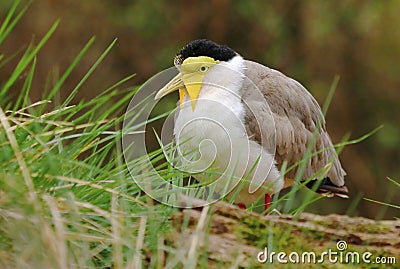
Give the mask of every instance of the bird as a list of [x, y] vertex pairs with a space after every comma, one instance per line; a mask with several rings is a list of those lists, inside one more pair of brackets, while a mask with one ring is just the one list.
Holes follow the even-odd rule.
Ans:
[[[265, 209], [269, 209], [271, 196], [294, 184], [298, 181], [319, 194], [329, 197], [338, 196], [347, 199], [349, 194], [345, 182], [346, 173], [342, 166], [326, 128], [324, 116], [318, 102], [302, 84], [278, 71], [253, 61], [247, 60], [227, 45], [221, 45], [207, 39], [198, 39], [190, 42], [181, 49], [174, 59], [174, 64], [178, 71], [177, 75], [156, 93], [155, 98], [157, 100], [175, 91], [179, 92], [178, 110], [174, 122], [174, 135], [186, 165], [198, 181], [207, 182], [207, 176], [200, 172], [208, 169], [216, 172], [218, 179], [222, 178], [220, 186], [217, 190], [232, 198], [243, 209], [264, 194]], [[312, 153], [307, 156], [307, 149]], [[305, 163], [301, 169], [301, 161]]]

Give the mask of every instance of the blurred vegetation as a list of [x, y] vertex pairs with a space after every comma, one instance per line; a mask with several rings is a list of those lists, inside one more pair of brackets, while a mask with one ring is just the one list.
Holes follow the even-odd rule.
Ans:
[[[345, 148], [341, 155], [341, 160], [348, 174], [347, 181], [353, 198], [349, 201], [334, 199], [313, 205], [320, 212], [346, 212], [350, 205], [363, 197], [399, 205], [399, 193], [386, 178], [400, 179], [400, 49], [400, 30], [399, 1], [348, 0], [344, 1], [241, 1], [225, 0], [203, 1], [133, 1], [125, 0], [107, 1], [41, 0], [32, 3], [29, 10], [2, 46], [1, 54], [10, 57], [19, 49], [21, 54], [29, 42], [44, 35], [57, 19], [62, 18], [58, 29], [37, 57], [36, 74], [32, 84], [31, 100], [37, 101], [47, 94], [90, 38], [96, 34], [96, 41], [62, 87], [59, 98], [66, 98], [107, 44], [118, 38], [117, 43], [110, 55], [88, 80], [75, 99], [93, 99], [111, 81], [115, 81], [134, 72], [138, 75], [133, 82], [138, 86], [156, 73], [172, 65], [172, 60], [177, 51], [191, 39], [206, 38], [229, 45], [247, 59], [253, 60], [279, 70], [301, 82], [316, 98], [322, 105], [335, 75], [340, 75], [340, 81], [327, 115], [327, 127], [334, 141], [339, 142], [342, 137], [351, 132], [351, 138], [360, 136], [383, 124], [384, 128], [374, 136], [359, 144]], [[377, 218], [400, 215], [394, 211], [368, 201], [361, 201], [351, 214], [362, 215]], [[0, 71], [0, 81], [4, 81], [10, 74], [19, 57], [15, 57]], [[2, 0], [0, 4], [0, 18], [2, 22], [13, 0]], [[24, 81], [23, 77], [11, 89], [12, 96], [16, 96]]]

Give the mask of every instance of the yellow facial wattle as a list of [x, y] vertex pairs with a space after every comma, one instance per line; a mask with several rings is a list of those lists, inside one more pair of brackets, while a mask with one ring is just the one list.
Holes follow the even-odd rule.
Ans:
[[168, 94], [179, 89], [180, 105], [181, 107], [183, 105], [183, 101], [185, 94], [188, 94], [190, 99], [193, 111], [194, 111], [196, 102], [201, 90], [203, 83], [205, 75], [209, 72], [210, 68], [219, 62], [219, 61], [207, 56], [200, 56], [198, 57], [189, 57], [183, 61], [180, 67], [180, 73], [171, 80], [168, 84], [158, 91], [156, 95], [155, 99], [159, 99]]

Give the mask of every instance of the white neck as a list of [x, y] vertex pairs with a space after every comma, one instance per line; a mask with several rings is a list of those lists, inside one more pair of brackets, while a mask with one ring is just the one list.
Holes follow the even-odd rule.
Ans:
[[[227, 62], [221, 62], [213, 66], [204, 78], [196, 106], [195, 112], [204, 113], [200, 110], [208, 110], [213, 106], [224, 106], [242, 119], [244, 118], [244, 109], [240, 99], [242, 94], [240, 90], [244, 80], [244, 59], [238, 55], [234, 57], [234, 58]], [[205, 100], [213, 101], [212, 104]], [[188, 96], [185, 100], [189, 101]]]
[[221, 62], [212, 67], [209, 73], [205, 77], [203, 83], [203, 87], [207, 92], [207, 84], [209, 84], [223, 88], [228, 89], [234, 93], [239, 95], [239, 91], [243, 83], [244, 77], [244, 59], [239, 55], [226, 62]]

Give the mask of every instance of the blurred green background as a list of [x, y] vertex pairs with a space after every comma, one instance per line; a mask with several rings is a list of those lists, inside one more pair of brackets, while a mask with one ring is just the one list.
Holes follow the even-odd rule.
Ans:
[[[89, 39], [95, 34], [96, 42], [61, 89], [60, 98], [65, 98], [105, 48], [115, 37], [119, 40], [106, 60], [88, 81], [78, 95], [76, 99], [91, 99], [101, 89], [132, 73], [137, 73], [133, 85], [140, 85], [153, 75], [173, 65], [173, 58], [179, 49], [191, 40], [199, 38], [208, 38], [220, 43], [227, 44], [247, 59], [256, 61], [282, 72], [300, 82], [323, 104], [335, 75], [341, 77], [327, 115], [327, 127], [335, 143], [350, 132], [352, 138], [360, 137], [383, 123], [384, 128], [376, 134], [359, 144], [346, 147], [341, 154], [341, 161], [348, 174], [347, 179], [352, 198], [348, 200], [336, 199], [322, 199], [309, 209], [321, 213], [345, 213], [352, 205], [356, 207], [349, 213], [377, 218], [399, 216], [398, 211], [370, 202], [358, 199], [364, 197], [399, 205], [399, 189], [385, 178], [400, 180], [400, 62], [400, 1], [347, 0], [343, 1], [237, 1], [229, 0], [197, 1], [141, 1], [119, 0], [112, 1], [40, 0], [32, 3], [26, 14], [3, 46], [1, 53], [9, 57], [19, 50], [23, 51], [28, 43], [43, 36], [55, 20], [61, 17], [61, 23], [56, 32], [38, 56], [36, 77], [33, 82], [32, 100], [37, 101], [56, 81]], [[1, 0], [0, 5], [0, 19], [3, 20], [13, 1]], [[14, 67], [13, 60], [0, 72], [0, 80], [4, 80]], [[133, 86], [131, 81], [126, 87]], [[15, 96], [19, 92], [10, 92]]]

